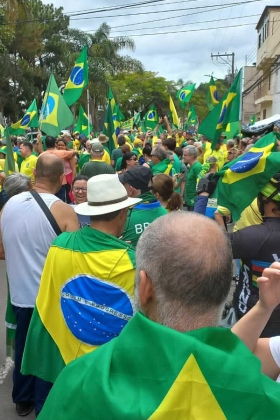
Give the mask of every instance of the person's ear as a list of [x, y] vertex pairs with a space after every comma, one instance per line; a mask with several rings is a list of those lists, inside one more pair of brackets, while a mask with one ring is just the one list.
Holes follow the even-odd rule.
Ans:
[[143, 270], [142, 269], [139, 273], [139, 275], [140, 279], [138, 292], [140, 305], [144, 308], [144, 307], [148, 305], [153, 298], [154, 294], [153, 285], [151, 280], [147, 273]]

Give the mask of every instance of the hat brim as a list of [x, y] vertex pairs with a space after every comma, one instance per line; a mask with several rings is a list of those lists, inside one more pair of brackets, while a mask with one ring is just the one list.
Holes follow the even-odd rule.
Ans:
[[98, 137], [98, 139], [101, 144], [106, 143], [109, 141], [109, 137], [104, 138], [106, 139], [100, 140]]
[[88, 216], [94, 216], [111, 213], [115, 211], [130, 207], [135, 205], [142, 201], [142, 199], [128, 197], [127, 199], [123, 201], [118, 203], [101, 206], [99, 206], [89, 205], [87, 202], [76, 205], [74, 209], [77, 214]]

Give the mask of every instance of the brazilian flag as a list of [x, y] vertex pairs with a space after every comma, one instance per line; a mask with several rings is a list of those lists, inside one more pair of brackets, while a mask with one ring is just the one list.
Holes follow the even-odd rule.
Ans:
[[53, 74], [51, 74], [45, 94], [40, 114], [39, 121], [41, 130], [48, 135], [55, 137], [61, 132], [61, 130], [71, 126], [74, 122], [74, 118], [72, 113], [67, 105], [64, 100], [59, 90], [54, 77]]
[[109, 86], [108, 97], [108, 104], [105, 118], [103, 131], [109, 138], [108, 147], [111, 153], [117, 146], [117, 139], [120, 132], [120, 118], [121, 116], [119, 108], [114, 98], [111, 88]]
[[[135, 250], [125, 242], [87, 226], [73, 233], [64, 233], [57, 237], [50, 248], [41, 277], [40, 287], [25, 346], [22, 370], [23, 374], [31, 374], [50, 382], [54, 382], [64, 366], [79, 357], [98, 348], [120, 334], [123, 328], [135, 313], [133, 302], [135, 267]], [[56, 270], [51, 269], [56, 265]]]
[[27, 110], [22, 119], [15, 123], [11, 125], [8, 129], [10, 134], [13, 135], [23, 135], [28, 127], [37, 127], [39, 126], [38, 117], [38, 111], [37, 106], [35, 98], [32, 103], [28, 109]]
[[218, 205], [228, 208], [232, 214], [233, 221], [239, 220], [242, 211], [251, 204], [253, 200], [274, 175], [279, 172], [280, 164], [280, 154], [277, 150], [276, 135], [272, 132], [260, 139], [249, 151], [228, 164], [224, 165], [222, 169], [215, 174], [220, 177], [217, 188], [218, 190]]
[[243, 420], [278, 419], [280, 410], [279, 385], [261, 373], [261, 363], [241, 341], [229, 329], [214, 327], [203, 328], [186, 332], [180, 332], [147, 319], [143, 314], [137, 313], [124, 329], [120, 336], [96, 351], [76, 360], [64, 369], [54, 385], [40, 414], [38, 420], [74, 420], [79, 419], [118, 420]]
[[213, 77], [212, 75], [208, 86], [207, 97], [207, 105], [210, 111], [219, 103], [217, 88], [214, 81]]
[[188, 113], [188, 116], [187, 121], [185, 125], [185, 129], [189, 129], [187, 128], [191, 125], [192, 126], [197, 124], [197, 116], [195, 108], [196, 107], [192, 104]]
[[210, 139], [212, 144], [212, 149], [214, 149], [216, 145], [220, 138], [221, 133], [225, 131], [228, 123], [239, 121], [241, 90], [241, 70], [240, 70], [228, 92], [223, 96], [218, 105], [216, 105], [213, 109], [205, 118], [201, 123], [198, 129], [198, 133], [204, 135]]
[[79, 114], [78, 118], [74, 131], [78, 131], [81, 135], [81, 133], [87, 136], [92, 132], [93, 128], [88, 119], [88, 117], [84, 110], [82, 106], [80, 104], [79, 109]]
[[70, 106], [79, 99], [82, 94], [84, 88], [88, 83], [88, 63], [87, 50], [87, 46], [84, 47], [77, 59], [71, 73], [64, 90], [64, 99], [68, 106]]
[[190, 100], [194, 92], [196, 84], [189, 84], [182, 88], [177, 92], [176, 97], [180, 102], [182, 108], [185, 108], [186, 105]]
[[147, 131], [150, 130], [154, 130], [158, 123], [158, 114], [157, 112], [154, 104], [152, 104], [150, 108], [146, 114], [144, 120], [144, 124]]

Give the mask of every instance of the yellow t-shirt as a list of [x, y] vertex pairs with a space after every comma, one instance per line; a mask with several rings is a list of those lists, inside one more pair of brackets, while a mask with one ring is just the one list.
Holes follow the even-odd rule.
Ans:
[[21, 165], [20, 173], [24, 174], [30, 177], [32, 179], [30, 180], [35, 180], [34, 174], [33, 171], [35, 169], [38, 158], [37, 156], [31, 154], [30, 156], [24, 159]]
[[103, 161], [110, 165], [111, 163], [111, 161], [109, 153], [108, 154], [107, 150], [104, 149], [104, 153], [102, 158], [102, 162]]
[[213, 150], [210, 148], [209, 150], [205, 151], [204, 156], [204, 163], [206, 163], [206, 159], [210, 156], [213, 156], [217, 158], [217, 171], [219, 171], [222, 167], [224, 164], [226, 160], [226, 155], [221, 149], [217, 150]]
[[[260, 214], [257, 202], [257, 197], [251, 204], [250, 206], [246, 207], [242, 213], [241, 214], [240, 218], [235, 224], [233, 230], [233, 232], [235, 232], [242, 229], [250, 226], [257, 225], [261, 224], [263, 221], [261, 214]], [[218, 206], [217, 210], [221, 215], [226, 216], [231, 213], [230, 212], [226, 207]]]

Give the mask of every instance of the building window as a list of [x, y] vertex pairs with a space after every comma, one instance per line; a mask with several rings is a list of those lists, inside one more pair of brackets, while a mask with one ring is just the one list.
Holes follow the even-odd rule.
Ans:
[[269, 73], [268, 82], [268, 90], [272, 89], [271, 88], [271, 73]]
[[259, 31], [258, 36], [258, 48], [262, 47], [261, 46], [265, 41], [268, 37], [269, 31], [269, 18], [267, 17], [263, 23], [263, 24]]
[[263, 119], [266, 119], [266, 109], [263, 109]]

